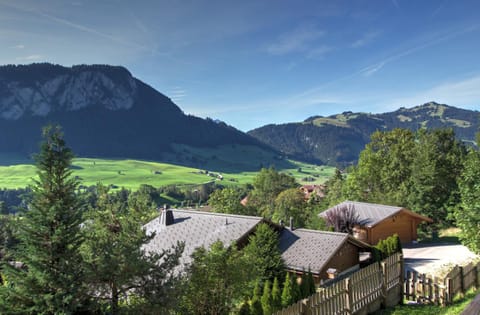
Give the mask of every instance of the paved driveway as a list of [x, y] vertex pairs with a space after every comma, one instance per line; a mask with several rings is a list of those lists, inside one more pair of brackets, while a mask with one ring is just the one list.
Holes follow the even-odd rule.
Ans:
[[407, 270], [412, 269], [420, 273], [435, 274], [447, 266], [456, 264], [461, 265], [466, 264], [477, 256], [464, 246], [456, 244], [417, 244], [415, 245], [406, 245], [403, 247], [403, 251], [405, 262], [405, 269]]

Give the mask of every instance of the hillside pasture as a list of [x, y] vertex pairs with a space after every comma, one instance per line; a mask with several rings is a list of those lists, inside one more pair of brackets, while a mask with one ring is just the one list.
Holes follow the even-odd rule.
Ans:
[[[73, 175], [85, 186], [95, 185], [99, 183], [117, 188], [123, 187], [129, 189], [136, 190], [142, 183], [156, 187], [170, 185], [200, 184], [214, 181], [225, 186], [252, 183], [258, 171], [238, 172], [220, 172], [215, 169], [206, 169], [188, 167], [167, 163], [148, 161], [120, 159], [75, 158], [73, 162], [72, 169]], [[36, 170], [32, 160], [6, 155], [0, 155], [0, 187], [9, 189], [20, 188], [33, 184], [33, 180], [36, 176]], [[318, 166], [292, 161], [286, 164], [290, 168], [276, 168], [280, 171], [295, 177], [300, 184], [307, 184], [322, 183], [333, 175], [334, 169], [326, 166]], [[302, 181], [307, 178], [311, 181]]]

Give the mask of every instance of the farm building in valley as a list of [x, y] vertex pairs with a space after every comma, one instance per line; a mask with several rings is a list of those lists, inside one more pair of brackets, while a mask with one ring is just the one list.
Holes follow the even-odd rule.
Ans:
[[329, 211], [337, 211], [340, 209], [347, 209], [354, 212], [358, 217], [358, 223], [354, 229], [353, 235], [359, 240], [366, 242], [373, 245], [377, 243], [380, 239], [385, 239], [390, 236], [396, 234], [398, 235], [402, 243], [410, 243], [417, 240], [417, 229], [420, 224], [426, 222], [430, 224], [433, 220], [402, 207], [391, 206], [360, 202], [346, 201], [339, 204], [320, 213], [320, 216], [325, 217]]

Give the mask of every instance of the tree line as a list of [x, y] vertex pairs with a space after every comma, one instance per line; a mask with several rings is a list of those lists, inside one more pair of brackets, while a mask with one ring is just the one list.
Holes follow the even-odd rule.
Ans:
[[332, 206], [346, 200], [362, 201], [404, 207], [433, 219], [433, 224], [423, 225], [423, 229], [427, 236], [435, 237], [440, 229], [455, 226], [460, 228], [460, 240], [476, 253], [480, 253], [480, 238], [478, 231], [480, 208], [480, 195], [478, 191], [480, 180], [480, 153], [477, 145], [468, 146], [457, 139], [452, 129], [419, 130], [415, 132], [404, 129], [395, 129], [387, 132], [378, 131], [372, 134], [371, 141], [360, 154], [358, 164], [349, 168], [345, 173], [338, 170], [333, 178], [327, 182], [327, 192], [325, 206]]

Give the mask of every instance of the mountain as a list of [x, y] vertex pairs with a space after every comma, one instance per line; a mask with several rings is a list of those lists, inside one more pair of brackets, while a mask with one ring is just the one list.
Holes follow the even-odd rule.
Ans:
[[192, 153], [188, 148], [213, 148], [236, 145], [259, 148], [272, 157], [279, 156], [277, 152], [254, 138], [222, 122], [187, 115], [167, 97], [134, 77], [123, 67], [103, 65], [82, 65], [70, 67], [43, 63], [27, 65], [9, 65], [0, 67], [0, 145], [0, 153], [16, 153], [25, 155], [38, 151], [42, 126], [49, 123], [60, 124], [63, 128], [67, 143], [78, 156], [164, 160], [169, 158], [190, 166], [201, 167], [201, 161], [193, 156], [185, 159], [182, 152]]
[[411, 108], [404, 108], [391, 112], [379, 114], [346, 112], [328, 117], [317, 116], [311, 117], [302, 122], [276, 125], [268, 125], [249, 131], [248, 134], [284, 153], [291, 158], [316, 163], [324, 163], [332, 165], [346, 165], [356, 162], [365, 145], [369, 142], [371, 134], [377, 130], [385, 131], [397, 128], [404, 128], [415, 130], [422, 128], [432, 129], [437, 128], [453, 128], [458, 138], [466, 142], [473, 143], [479, 126], [479, 112], [457, 108], [443, 104], [431, 102]]

